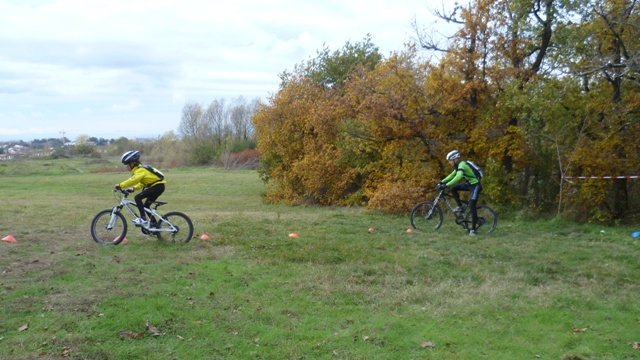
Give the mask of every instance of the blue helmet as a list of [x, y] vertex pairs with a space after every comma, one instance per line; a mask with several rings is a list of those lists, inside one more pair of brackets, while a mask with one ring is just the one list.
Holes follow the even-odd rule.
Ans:
[[121, 162], [126, 165], [127, 165], [134, 162], [138, 162], [140, 158], [140, 152], [136, 150], [132, 150], [124, 153], [121, 158]]

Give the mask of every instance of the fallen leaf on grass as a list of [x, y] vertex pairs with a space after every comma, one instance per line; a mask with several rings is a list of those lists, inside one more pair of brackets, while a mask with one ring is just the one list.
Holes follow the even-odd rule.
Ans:
[[372, 344], [376, 346], [384, 346], [384, 340], [378, 338], [365, 335], [364, 336], [363, 334], [362, 339], [364, 342]]
[[575, 328], [575, 327], [570, 330], [574, 333], [582, 333], [586, 332], [588, 328]]
[[26, 331], [29, 327], [29, 325], [28, 324], [24, 324], [20, 326], [17, 330], [20, 332]]
[[426, 349], [427, 348], [433, 349], [436, 348], [436, 344], [431, 341], [424, 341], [421, 343], [421, 347]]
[[146, 324], [146, 330], [153, 336], [161, 336], [162, 334], [156, 327], [152, 325], [147, 321]]
[[131, 331], [121, 331], [118, 335], [123, 339], [129, 339], [138, 340], [144, 338], [145, 334], [143, 333], [139, 333]]
[[62, 357], [70, 357], [71, 355], [71, 349], [68, 347], [64, 347], [62, 353]]
[[640, 342], [633, 342], [632, 344], [632, 348], [636, 350], [640, 350]]
[[300, 237], [298, 233], [294, 232], [291, 233], [290, 232], [288, 236], [291, 238], [295, 238], [296, 239]]
[[368, 232], [371, 233], [372, 233], [376, 232], [376, 228], [372, 227], [370, 227], [369, 229], [368, 227]]

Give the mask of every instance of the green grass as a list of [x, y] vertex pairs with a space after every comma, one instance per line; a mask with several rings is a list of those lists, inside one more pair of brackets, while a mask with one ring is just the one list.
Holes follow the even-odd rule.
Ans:
[[[496, 234], [486, 237], [468, 238], [451, 220], [437, 233], [405, 233], [409, 216], [391, 216], [355, 208], [290, 207], [262, 204], [263, 185], [254, 171], [226, 171], [210, 168], [167, 169], [168, 187], [162, 199], [170, 203], [163, 208], [182, 211], [192, 216], [197, 236], [206, 232], [212, 240], [203, 242], [196, 237], [186, 245], [163, 243], [130, 229], [128, 245], [105, 247], [91, 241], [89, 222], [97, 212], [115, 204], [110, 188], [129, 175], [116, 165], [102, 160], [70, 159], [1, 164], [0, 236], [14, 234], [18, 244], [0, 243], [0, 359], [495, 359], [639, 359], [640, 353], [632, 345], [640, 340], [640, 306], [639, 301], [640, 245], [628, 235], [632, 228], [608, 228], [555, 221], [532, 222], [501, 217]], [[160, 337], [145, 329], [147, 323], [158, 329]], [[292, 231], [301, 234], [298, 239], [287, 237]]]

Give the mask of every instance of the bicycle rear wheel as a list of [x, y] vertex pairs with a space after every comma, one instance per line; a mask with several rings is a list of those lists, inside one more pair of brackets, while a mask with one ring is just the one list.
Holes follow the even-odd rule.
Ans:
[[194, 230], [192, 222], [186, 214], [179, 212], [168, 212], [159, 220], [158, 225], [159, 230], [158, 235], [159, 238], [165, 240], [169, 240], [173, 242], [186, 243], [190, 241], [193, 235]]
[[[478, 218], [476, 228], [476, 232], [479, 234], [490, 234], [496, 229], [497, 225], [497, 215], [490, 207], [483, 205], [477, 207], [477, 214]], [[466, 218], [467, 224], [471, 227], [472, 220], [472, 216], [470, 211], [466, 214]]]
[[112, 209], [106, 209], [97, 214], [92, 221], [91, 226], [91, 234], [95, 242], [107, 245], [119, 245], [124, 239], [127, 232], [127, 224], [123, 215], [119, 212], [113, 214]]
[[441, 208], [438, 206], [434, 206], [433, 202], [423, 202], [415, 205], [411, 212], [410, 218], [412, 226], [416, 229], [421, 230], [426, 230], [430, 229], [437, 230], [441, 227], [443, 220], [443, 214]]

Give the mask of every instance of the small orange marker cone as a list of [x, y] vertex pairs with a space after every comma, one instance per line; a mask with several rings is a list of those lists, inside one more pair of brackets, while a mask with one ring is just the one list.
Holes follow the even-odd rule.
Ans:
[[12, 235], [8, 235], [1, 239], [1, 240], [5, 242], [11, 243], [15, 243], [17, 242], [14, 236]]
[[[125, 235], [124, 239], [118, 244], [122, 244], [123, 245], [128, 243], [128, 240]], [[116, 237], [113, 241], [115, 243], [119, 240], [120, 236]]]
[[203, 233], [200, 237], [200, 239], [204, 241], [208, 241], [210, 238], [208, 234], [207, 233]]

